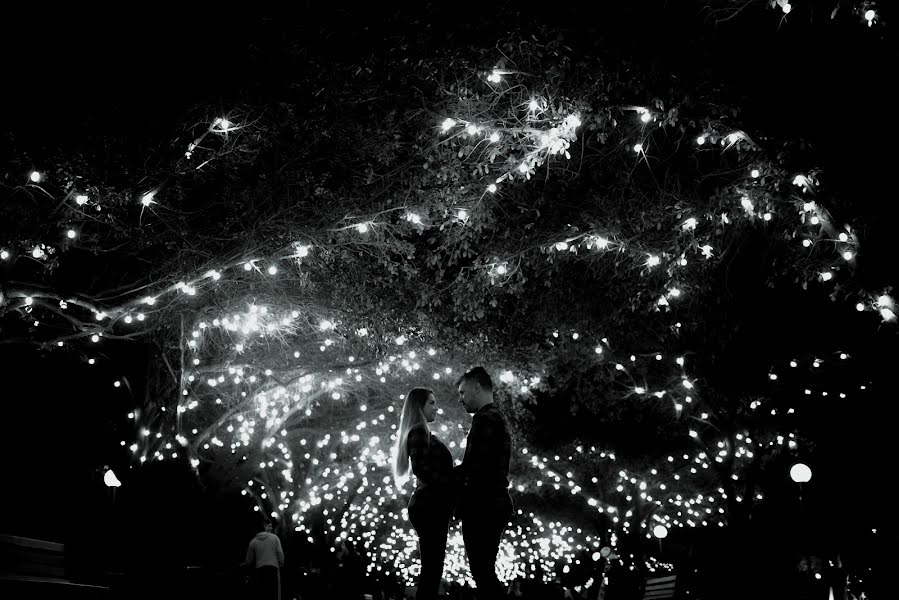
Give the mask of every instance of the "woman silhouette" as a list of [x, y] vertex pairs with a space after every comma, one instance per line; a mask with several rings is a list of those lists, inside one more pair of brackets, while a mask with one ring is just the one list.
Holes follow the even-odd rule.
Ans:
[[416, 475], [416, 487], [408, 505], [409, 519], [418, 536], [421, 565], [415, 600], [433, 600], [437, 598], [444, 563], [449, 523], [453, 509], [451, 480], [453, 463], [451, 454], [447, 447], [430, 432], [428, 425], [436, 419], [438, 409], [433, 391], [426, 388], [414, 388], [406, 396], [402, 410], [394, 455], [394, 473], [396, 485], [401, 488], [411, 470]]

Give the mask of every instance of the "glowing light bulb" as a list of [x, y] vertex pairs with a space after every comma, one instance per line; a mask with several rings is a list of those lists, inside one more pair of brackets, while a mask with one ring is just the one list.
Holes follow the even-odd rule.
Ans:
[[76, 231], [72, 229], [69, 229], [66, 234], [69, 239], [74, 239], [77, 235]]
[[819, 217], [815, 216], [813, 216], [812, 218], [811, 216], [810, 223], [813, 225], [817, 225], [821, 222], [820, 221]]
[[273, 265], [271, 265], [268, 269], [268, 273], [271, 275], [275, 275], [278, 271], [277, 267]]
[[757, 169], [752, 169], [751, 172], [751, 177], [754, 178], [758, 178], [760, 175], [760, 171]]
[[87, 195], [82, 194], [78, 194], [75, 199], [77, 204], [81, 206], [87, 203], [89, 199]]
[[499, 133], [495, 132], [489, 136], [489, 140], [494, 143], [499, 141], [500, 137]]
[[749, 198], [745, 196], [741, 198], [741, 204], [745, 210], [752, 210], [754, 207], [750, 199]]
[[443, 132], [445, 132], [449, 130], [453, 127], [455, 126], [456, 122], [453, 118], [447, 118], [442, 122], [441, 127]]
[[870, 26], [873, 21], [876, 17], [876, 13], [874, 10], [868, 9], [864, 14], [864, 18], [868, 21], [869, 25]]
[[113, 471], [109, 468], [104, 475], [104, 484], [108, 487], [120, 487], [122, 484], [118, 479]]
[[652, 116], [648, 111], [642, 113], [641, 117], [641, 121], [645, 123], [649, 122], [651, 120]]
[[496, 272], [500, 275], [505, 275], [507, 271], [507, 267], [506, 266], [501, 264], [496, 267]]
[[357, 231], [360, 233], [367, 233], [369, 229], [368, 225], [365, 223], [361, 223], [356, 226]]
[[491, 193], [495, 193], [497, 190], [497, 188], [496, 184], [491, 184], [487, 186], [487, 191]]
[[821, 279], [824, 281], [828, 281], [833, 278], [833, 274], [830, 272], [825, 272], [821, 273]]
[[640, 143], [638, 143], [633, 146], [633, 150], [635, 153], [639, 153], [643, 152], [643, 145]]
[[792, 11], [792, 7], [790, 3], [786, 3], [782, 6], [782, 10], [784, 14], [788, 14]]
[[518, 168], [521, 173], [526, 173], [529, 171], [529, 167], [527, 163], [526, 162], [522, 162], [519, 166]]
[[850, 251], [845, 251], [842, 255], [844, 259], [848, 261], [853, 259], [854, 254]]
[[466, 130], [469, 134], [470, 135], [474, 135], [478, 133], [479, 129], [476, 125], [472, 124], [469, 124], [466, 129]]
[[847, 242], [848, 240], [848, 236], [845, 232], [841, 232], [838, 237], [840, 242]]
[[767, 213], [764, 213], [763, 218], [765, 221], [769, 221], [772, 219], [772, 215], [773, 214], [765, 212]]
[[37, 183], [41, 181], [42, 177], [41, 173], [36, 171], [32, 171], [29, 176], [30, 180], [34, 183]]
[[531, 99], [529, 103], [529, 110], [534, 111], [539, 110], [540, 106], [536, 99]]
[[806, 483], [811, 479], [812, 473], [810, 468], [806, 465], [802, 463], [795, 463], [790, 470], [790, 476], [793, 481], [797, 483]]
[[683, 225], [683, 229], [694, 229], [697, 225], [697, 219], [691, 217], [686, 220]]
[[804, 247], [810, 247], [812, 244], [811, 240], [807, 239], [803, 239], [802, 243]]
[[38, 247], [35, 247], [32, 251], [32, 256], [37, 259], [41, 258], [44, 256], [44, 252], [42, 248]]
[[699, 145], [703, 145], [706, 141], [706, 137], [701, 135], [697, 137], [696, 142]]
[[1, 251], [0, 252], [0, 259], [5, 260], [7, 260], [8, 259], [10, 255], [8, 251], [7, 250], [3, 250]]
[[468, 219], [469, 215], [467, 210], [463, 208], [464, 209], [459, 209], [457, 212], [457, 216], [459, 219], [464, 221]]
[[864, 303], [860, 302], [856, 304], [856, 310], [860, 312], [864, 311], [865, 310], [865, 306]]

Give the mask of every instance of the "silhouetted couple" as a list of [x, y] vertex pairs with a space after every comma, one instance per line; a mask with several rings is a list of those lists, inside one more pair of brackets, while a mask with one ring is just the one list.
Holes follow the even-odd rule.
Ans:
[[483, 367], [474, 367], [457, 381], [459, 400], [467, 412], [473, 415], [462, 462], [455, 468], [450, 450], [430, 431], [428, 424], [435, 421], [438, 411], [435, 395], [429, 388], [415, 388], [408, 393], [403, 406], [395, 451], [394, 473], [399, 486], [412, 470], [418, 480], [408, 507], [409, 518], [418, 535], [421, 563], [416, 600], [436, 599], [443, 569], [450, 520], [453, 514], [461, 520], [464, 543], [471, 573], [476, 585], [478, 600], [498, 600], [505, 595], [495, 571], [495, 562], [502, 534], [512, 515], [513, 505], [508, 490], [508, 474], [511, 455], [511, 440], [505, 418], [494, 403], [492, 379]]

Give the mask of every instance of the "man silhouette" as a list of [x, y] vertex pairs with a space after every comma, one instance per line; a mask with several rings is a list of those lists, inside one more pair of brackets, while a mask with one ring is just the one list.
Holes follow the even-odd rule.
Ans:
[[459, 399], [466, 411], [474, 415], [468, 435], [462, 464], [454, 468], [454, 476], [459, 487], [459, 497], [455, 515], [462, 521], [463, 538], [470, 569], [476, 585], [478, 600], [499, 600], [505, 594], [495, 572], [495, 562], [502, 534], [512, 515], [513, 505], [508, 490], [508, 474], [511, 455], [511, 441], [506, 420], [494, 402], [492, 380], [484, 367], [475, 367], [464, 374], [457, 382]]

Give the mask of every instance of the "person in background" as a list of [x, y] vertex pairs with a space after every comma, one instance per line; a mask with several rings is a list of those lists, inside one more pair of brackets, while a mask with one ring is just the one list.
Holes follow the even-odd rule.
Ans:
[[260, 600], [280, 600], [281, 591], [280, 578], [280, 570], [284, 563], [284, 554], [280, 540], [273, 532], [272, 522], [265, 520], [262, 526], [262, 530], [250, 541], [243, 567], [252, 567], [254, 571], [253, 584], [256, 598]]

